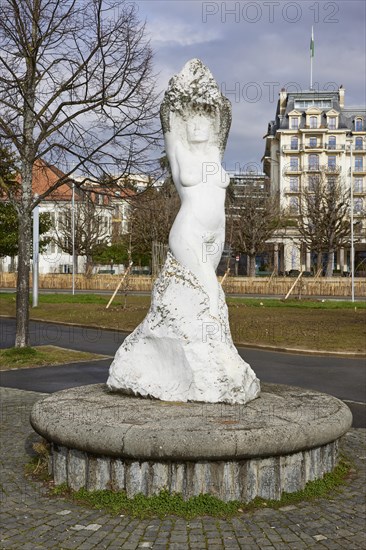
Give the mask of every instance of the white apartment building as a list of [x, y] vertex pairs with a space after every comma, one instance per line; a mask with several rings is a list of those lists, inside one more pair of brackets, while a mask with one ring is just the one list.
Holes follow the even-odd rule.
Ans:
[[[295, 218], [298, 213], [302, 190], [311, 184], [311, 179], [321, 172], [329, 178], [336, 176], [349, 190], [353, 185], [353, 209], [354, 221], [357, 226], [357, 238], [355, 244], [355, 268], [362, 263], [366, 267], [366, 107], [345, 107], [345, 90], [342, 86], [336, 91], [320, 91], [288, 92], [284, 89], [280, 91], [275, 118], [269, 123], [263, 160], [264, 171], [270, 179], [272, 192], [279, 194], [282, 206]], [[287, 235], [278, 239], [273, 246], [278, 250], [280, 270], [288, 272], [293, 269], [310, 271], [312, 262], [312, 252], [304, 247], [295, 228], [287, 230]], [[334, 260], [334, 267], [342, 272], [350, 270], [350, 249], [339, 249]]]
[[[79, 190], [71, 179], [56, 189], [39, 204], [39, 213], [48, 213], [52, 221], [52, 227], [48, 233], [41, 236], [41, 238], [47, 237], [51, 239], [46, 250], [39, 255], [39, 274], [54, 273], [71, 273], [73, 268], [73, 260], [72, 255], [65, 252], [57, 244], [56, 234], [61, 231], [63, 217], [72, 210], [74, 204], [74, 214], [76, 221], [82, 212], [83, 191]], [[128, 232], [129, 216], [129, 198], [136, 193], [130, 189], [113, 189], [106, 193], [102, 186], [91, 184], [85, 186], [95, 205], [95, 214], [99, 217], [100, 223], [101, 238], [104, 242], [109, 238], [111, 242], [119, 236]], [[33, 193], [40, 195], [53, 186], [64, 175], [57, 167], [49, 165], [43, 161], [38, 161], [35, 165], [33, 171]], [[0, 261], [0, 271], [7, 272], [16, 270], [17, 258], [3, 257]], [[78, 271], [82, 273], [85, 267], [86, 260], [85, 256], [78, 256]], [[115, 273], [123, 270], [123, 266], [114, 266]]]

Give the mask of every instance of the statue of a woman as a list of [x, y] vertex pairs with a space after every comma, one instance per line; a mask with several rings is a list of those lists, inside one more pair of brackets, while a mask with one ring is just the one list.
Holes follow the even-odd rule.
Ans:
[[169, 245], [175, 258], [194, 273], [209, 296], [211, 316], [218, 318], [219, 313], [219, 288], [216, 274], [216, 270], [222, 254], [225, 238], [225, 190], [229, 183], [229, 177], [221, 167], [221, 163], [231, 122], [231, 104], [220, 92], [209, 70], [196, 58], [186, 64], [181, 72], [172, 78], [161, 107], [161, 117], [167, 155], [170, 165], [174, 182], [181, 200], [181, 207], [170, 232]]
[[110, 389], [167, 400], [239, 403], [244, 404], [260, 394], [259, 382], [249, 365], [242, 360], [232, 342], [224, 293], [217, 279], [216, 270], [222, 254], [225, 238], [225, 194], [230, 178], [220, 166], [231, 122], [231, 104], [221, 93], [209, 70], [196, 58], [186, 64], [181, 72], [171, 79], [161, 107], [161, 117], [167, 154], [174, 182], [181, 200], [181, 207], [170, 231], [169, 240], [170, 251], [163, 269], [154, 286], [150, 310], [145, 319], [120, 347], [112, 364], [107, 384]]

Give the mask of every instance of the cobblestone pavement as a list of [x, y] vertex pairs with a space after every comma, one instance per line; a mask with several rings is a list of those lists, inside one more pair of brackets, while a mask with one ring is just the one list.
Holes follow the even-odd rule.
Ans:
[[28, 422], [30, 407], [45, 394], [6, 388], [0, 388], [2, 425], [1, 464], [1, 496], [2, 528], [0, 538], [0, 548], [17, 550], [60, 549], [121, 549], [130, 550], [146, 548], [161, 550], [205, 549], [209, 550], [230, 549], [291, 549], [316, 548], [341, 549], [366, 549], [365, 516], [364, 498], [366, 459], [365, 438], [366, 430], [360, 429], [350, 431], [343, 439], [343, 451], [354, 460], [355, 468], [350, 479], [342, 491], [325, 499], [284, 507], [278, 510], [264, 509], [242, 515], [229, 520], [221, 520], [205, 517], [189, 521], [173, 517], [162, 519], [133, 520], [127, 516], [113, 516], [103, 511], [88, 509], [60, 498], [49, 498], [42, 484], [23, 478], [24, 464], [29, 461], [32, 450], [32, 443], [38, 439]]

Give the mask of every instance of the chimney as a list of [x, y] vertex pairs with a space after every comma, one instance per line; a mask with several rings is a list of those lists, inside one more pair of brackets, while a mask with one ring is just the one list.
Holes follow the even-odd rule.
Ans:
[[344, 108], [345, 90], [343, 87], [343, 85], [341, 85], [339, 89], [339, 102], [340, 108]]
[[280, 106], [279, 114], [283, 116], [285, 114], [287, 98], [287, 93], [285, 88], [282, 88], [279, 94], [279, 108]]

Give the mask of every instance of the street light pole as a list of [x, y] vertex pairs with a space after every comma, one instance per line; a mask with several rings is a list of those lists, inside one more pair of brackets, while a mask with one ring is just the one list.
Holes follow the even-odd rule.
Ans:
[[75, 292], [75, 238], [75, 185], [73, 181], [72, 186], [72, 216], [71, 220], [72, 242], [72, 293], [74, 296]]
[[[39, 280], [39, 204], [33, 210], [33, 273], [32, 282], [33, 280], [32, 289], [32, 306], [33, 308], [38, 306]], [[35, 195], [34, 198], [37, 199], [39, 195]]]
[[349, 135], [350, 155], [350, 207], [351, 241], [350, 257], [351, 281], [351, 301], [354, 302], [355, 300], [354, 275], [354, 258], [355, 254], [354, 245], [354, 214], [353, 183], [353, 143], [352, 134]]

